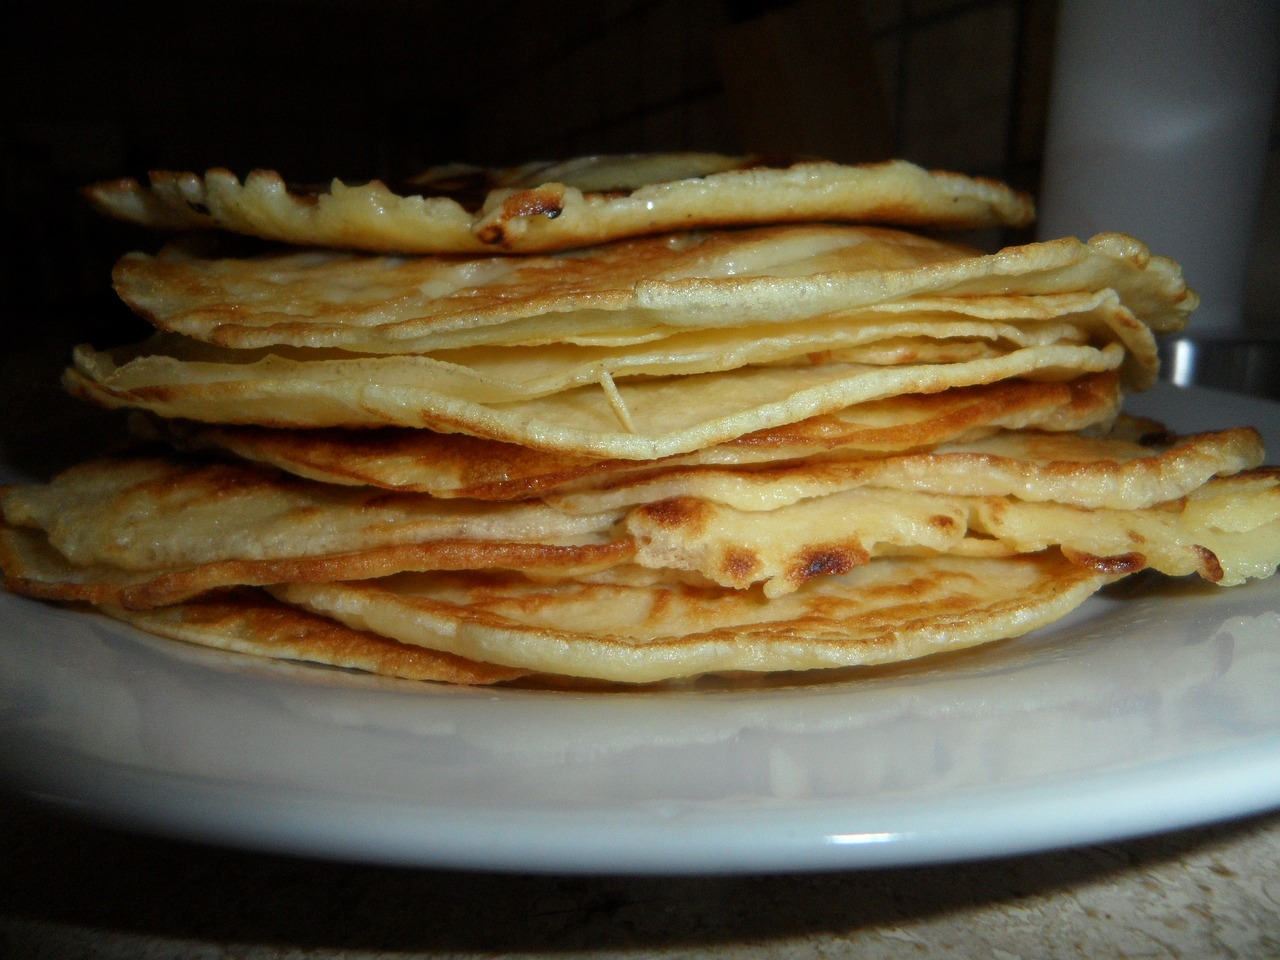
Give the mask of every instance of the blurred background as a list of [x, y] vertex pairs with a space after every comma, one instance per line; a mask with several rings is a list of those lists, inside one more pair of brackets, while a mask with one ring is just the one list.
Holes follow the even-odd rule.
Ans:
[[[900, 156], [926, 165], [997, 177], [1035, 193], [1042, 170], [1058, 3], [1053, 0], [612, 0], [431, 2], [424, 0], [224, 0], [214, 6], [150, 1], [108, 4], [56, 0], [26, 6], [0, 38], [4, 122], [0, 137], [0, 178], [4, 207], [0, 287], [10, 348], [55, 326], [70, 339], [120, 339], [131, 327], [109, 289], [109, 265], [128, 248], [154, 249], [159, 240], [98, 219], [78, 200], [77, 188], [96, 179], [143, 175], [148, 169], [274, 168], [296, 182], [402, 177], [436, 161], [505, 163], [599, 152], [691, 150], [819, 155], [850, 162]], [[1269, 336], [1280, 314], [1280, 159], [1274, 134], [1250, 264], [1245, 329]]]

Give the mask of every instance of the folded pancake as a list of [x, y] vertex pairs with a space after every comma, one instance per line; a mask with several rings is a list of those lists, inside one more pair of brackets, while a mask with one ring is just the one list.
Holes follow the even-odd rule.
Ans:
[[[648, 683], [712, 673], [804, 670], [895, 662], [1015, 636], [1059, 619], [1118, 574], [1071, 563], [1054, 551], [1027, 557], [991, 559], [889, 558], [842, 577], [816, 581], [782, 598], [764, 603], [755, 592], [696, 585], [627, 566], [594, 578], [536, 581], [518, 573], [455, 573], [409, 574], [359, 582], [293, 583], [272, 588], [280, 603], [249, 590], [223, 591], [152, 609], [124, 609], [105, 596], [98, 601], [101, 612], [157, 635], [229, 651], [364, 670], [381, 675], [464, 684], [498, 683], [534, 673], [626, 683]], [[84, 575], [52, 553], [43, 566], [50, 582]], [[10, 537], [0, 538], [8, 564]]]
[[451, 540], [578, 546], [608, 543], [629, 509], [687, 499], [761, 515], [804, 502], [826, 510], [832, 496], [864, 488], [1061, 503], [1081, 508], [1144, 509], [1192, 494], [1213, 477], [1237, 473], [1260, 464], [1263, 446], [1255, 430], [1241, 428], [1188, 438], [1138, 441], [1123, 436], [1089, 439], [1074, 435], [1005, 433], [974, 443], [885, 457], [741, 467], [677, 466], [639, 478], [624, 478], [589, 489], [521, 501], [494, 502], [317, 482], [256, 464], [143, 453], [90, 460], [63, 471], [46, 483], [0, 488], [0, 511], [9, 524], [43, 529], [56, 549], [75, 564], [106, 563], [132, 571], [231, 560], [283, 560]]
[[155, 256], [134, 252], [119, 259], [112, 274], [121, 299], [158, 327], [228, 346], [249, 347], [283, 343], [389, 352], [499, 344], [566, 342], [607, 345], [642, 341], [654, 335], [663, 315], [636, 313], [638, 285], [699, 276], [722, 278], [741, 273], [778, 277], [834, 271], [913, 270], [941, 261], [975, 258], [974, 249], [897, 231], [867, 228], [808, 225], [747, 230], [689, 232], [622, 242], [546, 256], [461, 258], [444, 256], [394, 257], [287, 248], [253, 255], [220, 253], [222, 244], [172, 243]]
[[1179, 500], [1138, 511], [1084, 510], [1056, 503], [1027, 503], [986, 498], [977, 507], [974, 526], [1016, 552], [1034, 551], [1057, 542], [1072, 561], [1110, 570], [1154, 569], [1171, 576], [1194, 574], [1221, 586], [1237, 586], [1249, 579], [1271, 577], [1280, 563], [1280, 468], [1269, 467], [1211, 480]]
[[408, 428], [287, 430], [247, 426], [217, 426], [138, 415], [131, 422], [135, 433], [148, 439], [163, 439], [179, 449], [194, 452], [219, 450], [330, 484], [375, 486], [428, 493], [434, 496], [499, 500], [522, 499], [561, 490], [609, 484], [624, 476], [647, 476], [683, 465], [740, 465], [813, 459], [840, 459], [923, 449], [946, 443], [974, 441], [999, 430], [1030, 429], [1059, 432], [1105, 429], [1115, 420], [1122, 399], [1116, 374], [1102, 373], [1060, 382], [1013, 380], [928, 394], [906, 394], [844, 408], [833, 413], [762, 431], [682, 455], [653, 461], [604, 460], [546, 451], [463, 435]]
[[[666, 572], [623, 567], [579, 581], [540, 583], [512, 574], [406, 575], [359, 583], [287, 584], [269, 589], [278, 597], [351, 626], [473, 658], [551, 673], [636, 683], [726, 671], [800, 670], [895, 662], [1018, 635], [1059, 620], [1105, 584], [1150, 562], [1132, 548], [1170, 549], [1156, 561], [1171, 559], [1225, 585], [1243, 576], [1270, 576], [1280, 558], [1280, 479], [1274, 470], [1214, 482], [1163, 517], [1119, 518], [1081, 511], [1057, 529], [1074, 537], [1079, 516], [1094, 517], [1083, 539], [1129, 552], [1101, 557], [1057, 548], [1007, 556], [886, 556], [835, 575], [807, 579], [794, 590], [765, 599], [757, 590], [706, 586], [673, 579]], [[1226, 565], [1185, 534], [1211, 541], [1230, 560]], [[1044, 505], [1020, 505], [1035, 513]]]
[[101, 213], [138, 224], [169, 230], [217, 229], [299, 245], [413, 254], [432, 253], [538, 252], [601, 243], [626, 237], [701, 226], [834, 221], [958, 228], [1029, 224], [1035, 210], [1029, 198], [1000, 183], [941, 171], [930, 172], [902, 160], [855, 166], [816, 161], [773, 166], [759, 158], [686, 153], [587, 157], [561, 163], [537, 163], [502, 169], [454, 165], [432, 168], [395, 189], [379, 181], [355, 185], [334, 181], [326, 188], [291, 186], [275, 171], [255, 170], [242, 180], [221, 167], [203, 174], [156, 170], [146, 186], [131, 178], [93, 184], [83, 192]]

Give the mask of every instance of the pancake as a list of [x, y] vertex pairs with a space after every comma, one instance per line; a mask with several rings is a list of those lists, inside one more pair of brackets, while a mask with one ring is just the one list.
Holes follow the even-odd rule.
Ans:
[[[1133, 357], [1126, 369], [1138, 387], [1151, 385], [1157, 357], [1152, 333], [1181, 329], [1195, 301], [1175, 265], [1120, 235], [1010, 247], [991, 255], [906, 233], [872, 228], [805, 225], [741, 231], [711, 231], [650, 238], [549, 257], [395, 258], [320, 252], [291, 252], [253, 257], [209, 257], [176, 246], [155, 257], [134, 253], [119, 260], [114, 272], [116, 288], [126, 303], [158, 328], [216, 345], [241, 349], [292, 347], [380, 354], [453, 352], [453, 363], [471, 366], [484, 362], [520, 379], [498, 347], [577, 348], [589, 364], [614, 377], [647, 372], [644, 347], [664, 357], [700, 348], [757, 363], [895, 337], [1010, 337], [1040, 327], [1071, 327], [1088, 343], [1122, 342]], [[525, 348], [509, 352], [537, 369]]]
[[278, 598], [357, 628], [473, 659], [553, 674], [638, 684], [719, 672], [791, 671], [898, 662], [1017, 636], [1060, 619], [1118, 575], [1079, 566], [1051, 551], [1018, 558], [886, 558], [842, 576], [821, 578], [788, 595], [765, 602], [760, 592], [692, 585], [644, 570], [603, 575], [595, 580], [540, 583], [512, 574], [409, 575], [359, 583], [285, 585], [270, 589]]
[[626, 514], [626, 530], [636, 541], [636, 563], [652, 569], [693, 571], [725, 587], [746, 588], [762, 583], [766, 598], [776, 598], [812, 580], [840, 574], [896, 554], [951, 554], [970, 557], [1030, 555], [1055, 547], [1074, 562], [1119, 574], [1151, 569], [1170, 576], [1196, 575], [1227, 587], [1272, 574], [1280, 560], [1280, 475], [1266, 470], [1210, 480], [1183, 498], [1138, 509], [1082, 508], [1050, 501], [1029, 502], [1010, 497], [946, 495], [888, 488], [860, 487], [763, 511], [747, 511], [687, 496], [647, 503]]
[[[1001, 556], [1059, 547], [1076, 557], [1125, 557], [1128, 565], [1234, 583], [1261, 573], [1235, 560], [1242, 547], [1228, 534], [1258, 537], [1280, 504], [1271, 475], [1243, 471], [1262, 458], [1257, 434], [1242, 429], [1184, 440], [1158, 452], [1127, 441], [1013, 434], [991, 445], [999, 454], [961, 450], [747, 471], [678, 468], [669, 476], [552, 499], [494, 503], [322, 484], [248, 464], [142, 457], [105, 459], [72, 467], [47, 484], [2, 489], [5, 547], [0, 562], [11, 585], [41, 596], [131, 607], [169, 602], [222, 586], [380, 578], [407, 571], [509, 569], [542, 579], [575, 579], [628, 562], [744, 589], [763, 582], [769, 598], [895, 552]], [[1214, 518], [1230, 497], [1241, 513], [1223, 530]], [[1077, 461], [1043, 459], [1045, 454], [1081, 456]]]
[[428, 357], [391, 357], [326, 360], [294, 359], [274, 354], [256, 358], [210, 348], [165, 352], [155, 342], [109, 351], [78, 347], [63, 380], [71, 394], [106, 407], [144, 410], [165, 418], [275, 427], [408, 427], [465, 434], [576, 456], [646, 460], [687, 453], [753, 433], [836, 412], [853, 405], [906, 394], [930, 393], [1018, 378], [1055, 381], [1119, 369], [1127, 356], [1123, 346], [1050, 345], [1013, 349], [1003, 355], [953, 363], [882, 366], [841, 363], [778, 367], [746, 366], [727, 371], [616, 382], [605, 375], [599, 383], [514, 402], [477, 402], [464, 394], [474, 383], [465, 376], [436, 379], [446, 369]]
[[107, 564], [133, 571], [233, 560], [266, 561], [312, 557], [415, 544], [460, 540], [573, 546], [608, 543], [619, 514], [574, 515], [535, 500], [509, 505], [497, 511], [488, 503], [457, 499], [447, 500], [370, 488], [328, 486], [245, 464], [204, 463], [145, 456], [126, 456], [89, 461], [73, 466], [46, 484], [0, 488], [0, 508], [7, 523], [44, 529], [54, 547], [73, 564]]
[[[805, 670], [900, 661], [1015, 636], [1060, 618], [1116, 575], [1067, 562], [1059, 553], [1031, 557], [956, 561], [948, 558], [894, 558], [843, 577], [817, 581], [786, 597], [765, 603], [753, 592], [699, 586], [624, 567], [599, 579], [536, 581], [517, 573], [404, 575], [368, 581], [287, 585], [273, 588], [283, 603], [250, 591], [220, 592], [156, 608], [129, 610], [101, 600], [101, 611], [156, 635], [235, 652], [363, 670], [389, 676], [467, 684], [503, 682], [533, 673], [635, 684], [714, 673]], [[48, 568], [61, 568], [64, 581], [83, 575], [55, 556]]]
[[[465, 434], [578, 456], [645, 460], [681, 454], [869, 401], [1022, 378], [1060, 380], [1113, 369], [1138, 390], [1151, 384], [1157, 363], [1153, 334], [1181, 328], [1195, 302], [1176, 264], [1117, 234], [1012, 247], [990, 256], [895, 231], [809, 225], [665, 237], [553, 258], [525, 258], [490, 277], [482, 260], [473, 273], [438, 258], [408, 260], [313, 253], [254, 260], [191, 258], [181, 252], [162, 260], [125, 259], [123, 294], [168, 332], [111, 353], [80, 347], [65, 382], [76, 395], [104, 404], [144, 409], [166, 418], [291, 428], [404, 426]], [[524, 322], [542, 318], [556, 323], [531, 342]]]
[[770, 462], [783, 463], [804, 458], [835, 459], [917, 450], [945, 443], [971, 441], [999, 430], [1077, 431], [1106, 428], [1116, 417], [1121, 398], [1116, 375], [1103, 373], [1061, 382], [1014, 380], [929, 394], [906, 394], [853, 406], [825, 415], [754, 433], [717, 445], [657, 461], [602, 460], [550, 452], [458, 434], [443, 434], [413, 428], [280, 430], [250, 426], [218, 426], [140, 416], [131, 421], [137, 435], [164, 440], [186, 451], [219, 450], [327, 483], [372, 486], [427, 493], [436, 496], [500, 500], [521, 499], [570, 488], [608, 484], [624, 476], [643, 476], [685, 465], [742, 465]]
[[1035, 211], [1029, 198], [997, 182], [945, 172], [931, 172], [902, 161], [851, 166], [819, 161], [772, 166], [758, 158], [695, 154], [591, 156], [562, 163], [490, 169], [454, 165], [432, 168], [395, 190], [380, 181], [349, 185], [336, 180], [324, 188], [289, 186], [277, 171], [255, 170], [243, 179], [220, 167], [204, 173], [153, 171], [146, 186], [131, 177], [92, 185], [83, 192], [99, 212], [134, 223], [169, 230], [218, 229], [292, 244], [379, 252], [470, 254], [494, 252], [543, 252], [704, 225], [744, 225], [779, 222], [838, 221], [965, 229], [997, 225], [1025, 226]]
[[977, 512], [976, 523], [982, 531], [1019, 552], [1040, 549], [1040, 545], [1058, 541], [1073, 561], [1110, 570], [1154, 569], [1171, 576], [1194, 574], [1221, 586], [1237, 586], [1252, 578], [1271, 577], [1280, 562], [1280, 468], [1268, 467], [1210, 481], [1178, 500], [1141, 511], [1082, 510], [1059, 504], [984, 501]]
[[470, 402], [489, 404], [514, 403], [600, 383], [731, 371], [746, 367], [818, 366], [837, 363], [870, 366], [953, 363], [998, 357], [1025, 347], [1109, 345], [1104, 338], [1093, 338], [1070, 322], [1027, 325], [977, 321], [939, 321], [933, 318], [863, 326], [839, 323], [806, 325], [805, 329], [753, 330], [744, 338], [738, 331], [714, 330], [681, 332], [661, 339], [624, 347], [588, 347], [563, 344], [511, 347], [492, 346], [409, 355], [371, 356], [328, 350], [281, 348], [233, 351], [160, 333], [138, 347], [138, 353], [196, 362], [246, 366], [275, 358], [299, 363], [316, 379], [330, 379], [357, 360], [377, 380], [424, 381], [436, 392]]
[[229, 652], [359, 671], [401, 679], [471, 685], [485, 685], [511, 681], [527, 675], [527, 671], [479, 662], [413, 645], [407, 645], [367, 631], [354, 630], [332, 620], [289, 607], [263, 595], [245, 592], [201, 598], [187, 603], [137, 612], [106, 607], [104, 613], [154, 635]]
[[544, 494], [545, 501], [577, 514], [604, 511], [678, 497], [696, 497], [747, 511], [766, 510], [865, 486], [964, 496], [1009, 497], [1032, 502], [1055, 502], [1083, 508], [1142, 509], [1189, 495], [1215, 476], [1230, 475], [1262, 465], [1264, 450], [1260, 435], [1252, 428], [1237, 428], [1181, 438], [1164, 433], [1128, 439], [1134, 425], [1123, 419], [1111, 435], [1095, 436], [1027, 430], [1000, 431], [973, 442], [945, 444], [923, 452], [731, 468], [720, 466], [675, 466], [637, 478], [609, 477], [570, 492]]
[[[1176, 575], [1192, 573], [1224, 586], [1271, 575], [1280, 559], [1280, 473], [1271, 468], [1212, 480], [1184, 499], [1146, 511], [1089, 510], [992, 498], [962, 498], [864, 489], [752, 516], [735, 529], [728, 508], [714, 507], [715, 522], [681, 502], [683, 524], [671, 524], [675, 500], [656, 504], [662, 531], [682, 534], [673, 542], [709, 576], [717, 542], [722, 558], [735, 551], [738, 562], [722, 569], [741, 569], [743, 534], [750, 538], [755, 578], [722, 586], [681, 576], [670, 549], [653, 570], [614, 564], [599, 571], [541, 579], [519, 572], [461, 570], [390, 574], [353, 581], [287, 579], [268, 589], [278, 598], [356, 629], [465, 658], [543, 673], [640, 684], [710, 672], [805, 670], [896, 661], [1019, 635], [1062, 616], [1107, 582], [1149, 567]], [[114, 616], [124, 616], [120, 571], [72, 565], [34, 531], [3, 528], [0, 555], [11, 588], [58, 599], [96, 602]], [[916, 550], [869, 555], [876, 535]], [[159, 619], [186, 620], [173, 594]], [[637, 561], [652, 560], [653, 543], [641, 535]], [[853, 543], [865, 553], [844, 566]], [[222, 642], [236, 647], [240, 626]], [[838, 552], [831, 539], [844, 537]]]
[[1059, 621], [1107, 584], [1144, 570], [1231, 586], [1273, 574], [1280, 561], [1280, 470], [1266, 467], [1258, 433], [1239, 427], [1184, 438], [1121, 412], [1122, 394], [1155, 382], [1158, 336], [1182, 329], [1197, 303], [1177, 264], [1122, 233], [1051, 240], [985, 253], [922, 232], [1029, 223], [1031, 202], [1005, 186], [894, 162], [860, 166], [669, 153], [486, 170], [453, 165], [428, 171], [405, 190], [374, 183], [294, 189], [273, 172], [160, 173], [88, 188], [99, 210], [151, 227], [201, 234], [120, 259], [112, 276], [121, 300], [156, 329], [145, 342], [109, 349], [79, 346], [63, 382], [75, 397], [127, 411], [152, 446], [75, 466], [44, 483], [0, 488], [0, 568], [11, 591], [90, 607], [158, 635], [231, 651], [447, 683], [638, 684], [890, 664], [1020, 636]]
[[132, 610], [141, 610], [172, 605], [228, 588], [295, 582], [327, 582], [378, 578], [406, 572], [505, 569], [542, 579], [580, 577], [632, 561], [635, 547], [626, 537], [599, 543], [570, 545], [454, 539], [369, 548], [356, 552], [274, 559], [227, 559], [136, 569], [92, 561], [73, 564], [52, 546], [44, 530], [0, 522], [0, 570], [10, 591], [42, 599]]
[[[895, 230], [805, 225], [740, 231], [714, 230], [644, 238], [544, 256], [463, 258], [442, 256], [396, 257], [292, 249], [248, 255], [221, 255], [217, 244], [174, 243], [154, 256], [136, 252], [120, 258], [112, 272], [115, 286], [123, 300], [158, 327], [228, 346], [249, 347], [287, 343], [306, 346], [337, 346], [376, 352], [411, 352], [495, 343], [583, 342], [603, 345], [643, 341], [662, 317], [628, 314], [636, 305], [636, 287], [644, 281], [664, 282], [692, 276], [725, 277], [742, 272], [765, 276], [801, 276], [820, 272], [919, 268], [938, 261], [973, 258], [973, 249]], [[322, 335], [340, 336], [346, 330], [348, 339], [322, 340]]]

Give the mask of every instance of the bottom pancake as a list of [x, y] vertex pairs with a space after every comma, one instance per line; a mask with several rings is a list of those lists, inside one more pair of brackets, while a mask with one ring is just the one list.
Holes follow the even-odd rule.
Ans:
[[473, 662], [457, 656], [399, 642], [290, 607], [252, 590], [212, 594], [176, 605], [143, 611], [129, 611], [113, 607], [102, 608], [106, 614], [159, 636], [226, 651], [249, 654], [267, 658], [358, 670], [387, 677], [472, 685], [492, 684], [517, 679], [527, 671], [490, 664]]
[[822, 577], [783, 597], [768, 599], [758, 590], [736, 590], [686, 582], [667, 572], [625, 567], [580, 580], [541, 582], [505, 572], [408, 574], [364, 582], [287, 584], [269, 588], [282, 601], [335, 619], [347, 626], [474, 660], [548, 674], [623, 683], [647, 683], [719, 673], [797, 671], [894, 663], [1017, 636], [1059, 620], [1120, 574], [1079, 566], [1054, 549], [1031, 555], [999, 558], [886, 557], [841, 576]]

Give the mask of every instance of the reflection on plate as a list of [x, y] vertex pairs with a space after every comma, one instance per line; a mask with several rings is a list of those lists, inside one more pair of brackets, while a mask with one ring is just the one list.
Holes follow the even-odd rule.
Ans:
[[[0, 595], [0, 782], [31, 796], [137, 828], [257, 848], [391, 863], [578, 872], [710, 872], [853, 867], [940, 861], [1039, 850], [1181, 827], [1280, 805], [1280, 578], [1225, 590], [1198, 583], [1139, 578], [1113, 587], [1051, 630], [958, 655], [813, 685], [604, 694], [442, 688], [252, 660], [152, 639], [100, 618]], [[1141, 404], [1182, 431], [1252, 422], [1272, 435], [1280, 425], [1280, 405], [1163, 386]]]

